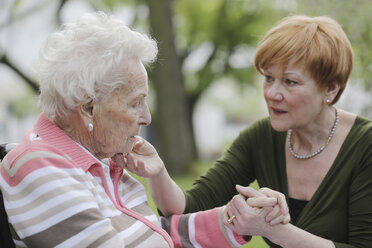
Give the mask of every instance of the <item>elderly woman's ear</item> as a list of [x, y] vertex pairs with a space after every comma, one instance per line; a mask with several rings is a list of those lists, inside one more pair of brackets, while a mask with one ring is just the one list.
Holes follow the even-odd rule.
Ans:
[[81, 109], [83, 114], [88, 116], [91, 117], [93, 116], [93, 111], [94, 105], [93, 100], [90, 100], [90, 101], [81, 105]]
[[85, 103], [80, 106], [79, 110], [79, 114], [81, 118], [84, 123], [84, 126], [89, 129], [87, 131], [92, 132], [94, 127], [93, 126], [93, 120], [95, 104], [93, 100], [89, 100], [91, 101]]

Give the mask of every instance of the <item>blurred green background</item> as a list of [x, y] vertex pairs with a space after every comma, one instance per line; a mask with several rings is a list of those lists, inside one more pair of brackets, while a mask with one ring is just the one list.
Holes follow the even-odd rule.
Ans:
[[[282, 18], [289, 15], [326, 15], [332, 17], [342, 25], [352, 44], [354, 51], [354, 68], [346, 90], [339, 103], [338, 107], [372, 118], [372, 5], [370, 0], [189, 0], [0, 0], [0, 143], [19, 142], [26, 130], [32, 127], [40, 111], [37, 106], [38, 84], [34, 69], [39, 50], [48, 35], [62, 23], [74, 20], [83, 13], [100, 10], [115, 14], [135, 30], [149, 34], [157, 40], [159, 47], [158, 61], [147, 68], [150, 82], [149, 104], [153, 118], [152, 124], [142, 130], [141, 134], [155, 146], [171, 174], [184, 190], [189, 188], [195, 178], [208, 168], [240, 131], [253, 121], [266, 115], [266, 108], [263, 100], [261, 86], [263, 79], [254, 69], [253, 60], [257, 44], [264, 34]], [[255, 238], [248, 247], [266, 247], [260, 238]]]

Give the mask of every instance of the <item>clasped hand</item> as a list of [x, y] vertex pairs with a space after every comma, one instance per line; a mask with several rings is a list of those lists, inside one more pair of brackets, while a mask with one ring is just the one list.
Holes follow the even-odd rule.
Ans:
[[282, 193], [266, 188], [262, 188], [258, 191], [250, 187], [244, 187], [237, 185], [236, 188], [239, 194], [233, 197], [231, 201], [227, 205], [224, 210], [222, 218], [223, 223], [235, 232], [241, 235], [262, 236], [266, 236], [267, 233], [273, 225], [289, 223], [290, 217], [288, 208], [285, 197]]

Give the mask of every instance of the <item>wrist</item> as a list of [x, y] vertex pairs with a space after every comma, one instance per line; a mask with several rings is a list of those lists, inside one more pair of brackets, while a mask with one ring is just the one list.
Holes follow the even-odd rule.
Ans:
[[272, 226], [267, 230], [266, 231], [263, 236], [270, 240], [272, 242], [279, 245], [283, 242], [283, 234], [288, 233], [293, 225], [290, 223], [286, 224], [279, 224]]
[[163, 180], [170, 176], [168, 174], [168, 173], [164, 164], [162, 160], [161, 159], [153, 165], [157, 168], [158, 168], [156, 173], [152, 174], [151, 172], [148, 176], [147, 179], [150, 183], [150, 181], [160, 182], [162, 182], [158, 180]]

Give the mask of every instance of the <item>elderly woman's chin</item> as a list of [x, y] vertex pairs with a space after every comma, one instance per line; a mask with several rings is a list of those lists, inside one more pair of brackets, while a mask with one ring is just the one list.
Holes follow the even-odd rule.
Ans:
[[131, 136], [131, 137], [123, 139], [124, 138], [120, 139], [120, 141], [108, 144], [102, 145], [102, 143], [101, 142], [100, 148], [98, 152], [93, 152], [97, 157], [101, 159], [104, 158], [108, 158], [112, 157], [116, 155], [124, 155], [124, 156], [132, 151], [136, 140], [134, 136]]
[[136, 137], [134, 136], [130, 136], [129, 138], [125, 139], [125, 141], [120, 147], [119, 145], [117, 149], [113, 150], [116, 151], [115, 154], [121, 154], [125, 155], [131, 152], [132, 151], [134, 146], [136, 142]]

